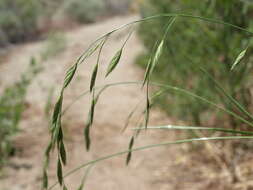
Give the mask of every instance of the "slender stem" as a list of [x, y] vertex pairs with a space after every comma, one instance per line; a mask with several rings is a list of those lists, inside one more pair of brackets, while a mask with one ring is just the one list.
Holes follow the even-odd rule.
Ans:
[[109, 35], [125, 28], [132, 25], [142, 22], [144, 22], [156, 19], [167, 17], [184, 17], [189, 18], [196, 19], [208, 22], [213, 23], [219, 24], [231, 27], [249, 34], [251, 36], [253, 36], [253, 32], [250, 31], [244, 28], [237, 26], [233, 24], [216, 19], [211, 18], [207, 18], [199, 16], [197, 16], [186, 14], [168, 13], [166, 14], [161, 14], [152, 16], [137, 20], [134, 21], [123, 25], [101, 36], [96, 40], [92, 43], [90, 45], [82, 55], [77, 59], [77, 63], [80, 64], [83, 62], [82, 59], [89, 51], [89, 50], [101, 40], [107, 36], [109, 36]]
[[[150, 82], [150, 85], [155, 86], [167, 88], [168, 90], [172, 90], [191, 96], [208, 104], [212, 106], [217, 108], [217, 109], [221, 110], [226, 113], [233, 116], [239, 120], [240, 120], [251, 127], [253, 127], [253, 123], [250, 122], [245, 119], [234, 112], [222, 107], [211, 101], [205, 98], [191, 92], [185, 89], [180, 88], [173, 86], [167, 85], [160, 83]], [[97, 87], [95, 88], [101, 88], [113, 86], [122, 85], [142, 85], [143, 83], [144, 82], [135, 81], [132, 82], [123, 82], [113, 83]], [[90, 92], [88, 91], [86, 91], [83, 93], [75, 99], [72, 103], [68, 105], [62, 113], [62, 115], [65, 114], [68, 109], [70, 109], [70, 107], [82, 97]]]
[[[253, 135], [253, 132], [248, 131], [244, 131], [234, 130], [223, 128], [215, 128], [205, 127], [189, 126], [181, 126], [171, 125], [167, 125], [165, 126], [161, 126], [147, 127], [148, 130], [149, 129], [156, 130], [160, 129], [169, 130], [199, 130], [216, 131], [230, 133], [238, 134], [249, 135]], [[146, 128], [144, 127], [140, 128], [133, 128], [133, 130], [137, 130], [137, 131], [141, 130], [145, 130]]]
[[[132, 149], [133, 150], [127, 150], [120, 152], [119, 152], [102, 157], [95, 160], [90, 161], [81, 165], [65, 174], [63, 177], [64, 178], [65, 178], [71, 175], [77, 171], [90, 165], [102, 161], [107, 160], [111, 158], [126, 154], [130, 152], [135, 152], [147, 149], [155, 148], [163, 146], [173, 145], [174, 144], [178, 144], [189, 143], [197, 141], [208, 141], [213, 140], [211, 141], [218, 140], [224, 140], [249, 139], [253, 139], [253, 136], [229, 136], [227, 137], [211, 137], [197, 138], [181, 140], [169, 142], [162, 143], [158, 144], [154, 144], [140, 147]], [[48, 190], [49, 190], [53, 189], [58, 183], [59, 182], [55, 182]]]

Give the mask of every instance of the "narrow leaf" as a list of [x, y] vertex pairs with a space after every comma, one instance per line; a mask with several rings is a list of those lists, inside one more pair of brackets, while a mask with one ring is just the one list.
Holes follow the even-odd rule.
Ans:
[[63, 141], [61, 141], [60, 144], [60, 153], [61, 159], [64, 165], [66, 165], [66, 152], [65, 147]]
[[69, 85], [73, 78], [77, 69], [77, 63], [75, 64], [68, 70], [64, 80], [64, 83], [63, 88], [65, 88]]
[[218, 89], [222, 93], [236, 106], [238, 110], [239, 110], [250, 118], [253, 119], [253, 117], [250, 112], [249, 112], [234, 98], [227, 92], [226, 91], [214, 77], [205, 70], [202, 68], [200, 68], [201, 71], [213, 81], [215, 85]]
[[239, 64], [246, 54], [247, 50], [247, 48], [241, 52], [236, 59], [231, 68], [232, 71], [235, 67], [235, 65], [236, 67], [238, 63]]
[[57, 175], [59, 184], [62, 185], [63, 183], [62, 167], [60, 159], [58, 159], [57, 170]]
[[64, 185], [63, 190], [68, 190], [66, 186], [67, 185]]
[[119, 62], [122, 54], [123, 49], [121, 48], [115, 55], [112, 59], [109, 65], [107, 70], [106, 77], [113, 71]]

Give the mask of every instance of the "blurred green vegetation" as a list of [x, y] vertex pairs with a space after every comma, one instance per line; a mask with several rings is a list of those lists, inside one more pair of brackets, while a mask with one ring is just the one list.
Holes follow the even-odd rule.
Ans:
[[[213, 83], [207, 75], [202, 73], [199, 68], [203, 68], [215, 78], [226, 90], [249, 110], [252, 108], [252, 96], [251, 92], [252, 80], [252, 50], [252, 44], [246, 34], [229, 27], [223, 25], [213, 24], [193, 19], [180, 17], [170, 30], [165, 42], [164, 50], [157, 66], [154, 72], [153, 80], [165, 82], [171, 85], [189, 89], [193, 92], [199, 95], [207, 98], [228, 109], [235, 111], [235, 109], [227, 99], [223, 95], [219, 94]], [[140, 10], [143, 17], [164, 13], [180, 13], [196, 15], [204, 17], [219, 19], [253, 31], [253, 5], [249, 1], [227, 0], [184, 0], [180, 1], [172, 0], [144, 0], [141, 5]], [[162, 96], [158, 102], [168, 113], [190, 123], [198, 125], [218, 124], [222, 118], [222, 123], [231, 127], [235, 127], [240, 124], [232, 117], [226, 119], [220, 112], [210, 112], [210, 107], [192, 98], [175, 93], [169, 91], [169, 94]], [[139, 28], [139, 34], [146, 48], [146, 52], [138, 57], [137, 63], [144, 67], [147, 63], [155, 43], [162, 38], [166, 27], [170, 19], [165, 17], [148, 22], [143, 22]], [[230, 71], [232, 65], [239, 53], [247, 47], [249, 46], [246, 57], [233, 71]]]
[[127, 13], [130, 0], [114, 1], [116, 0], [53, 0], [0, 0], [0, 47], [5, 46], [11, 43], [16, 43], [31, 39], [36, 39], [40, 36], [43, 31], [50, 31], [50, 27], [53, 27], [54, 23], [54, 16], [62, 12], [60, 19], [64, 19], [68, 18], [67, 21], [73, 21], [81, 23], [86, 23], [95, 22], [99, 18], [106, 15]]
[[0, 39], [0, 43], [7, 42], [13, 43], [24, 40], [26, 38], [27, 38], [36, 31], [37, 28], [40, 11], [40, 1], [28, 0], [0, 0], [0, 35], [1, 33]]
[[67, 15], [69, 15], [72, 19], [82, 23], [92, 22], [96, 21], [97, 18], [102, 15], [105, 10], [105, 4], [103, 0], [72, 0], [68, 2], [67, 1], [65, 7]]
[[49, 34], [45, 45], [41, 53], [41, 57], [42, 61], [48, 60], [48, 59], [57, 55], [62, 52], [66, 48], [67, 40], [64, 34], [65, 33], [57, 32], [53, 32]]
[[4, 90], [3, 94], [0, 95], [0, 167], [5, 163], [10, 155], [14, 153], [14, 148], [12, 143], [12, 139], [14, 135], [18, 132], [18, 125], [25, 107], [25, 98], [27, 91], [28, 87], [34, 78], [40, 71], [41, 69], [34, 59], [32, 58], [28, 69], [22, 75], [20, 80], [13, 85], [9, 87]]

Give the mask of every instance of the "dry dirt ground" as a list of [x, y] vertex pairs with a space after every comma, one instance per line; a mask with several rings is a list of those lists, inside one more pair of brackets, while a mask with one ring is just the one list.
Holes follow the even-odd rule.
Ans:
[[[55, 57], [41, 63], [44, 69], [29, 87], [27, 98], [27, 106], [20, 125], [21, 131], [15, 139], [15, 143], [18, 150], [15, 156], [10, 159], [10, 163], [4, 169], [4, 175], [0, 180], [0, 190], [31, 190], [40, 189], [43, 154], [49, 138], [48, 129], [48, 121], [45, 116], [44, 111], [50, 88], [55, 87], [53, 101], [55, 102], [66, 71], [74, 62], [79, 55], [87, 48], [89, 44], [101, 35], [114, 28], [139, 18], [134, 16], [112, 18], [103, 22], [84, 26], [66, 33], [67, 43], [66, 49]], [[163, 147], [134, 153], [130, 165], [125, 167], [125, 155], [98, 163], [92, 169], [87, 179], [85, 189], [100, 190], [153, 190], [158, 189], [162, 190], [187, 189], [233, 189], [226, 185], [227, 173], [218, 167], [208, 167], [203, 163], [211, 161], [200, 159], [201, 155], [187, 156], [189, 147], [185, 145]], [[127, 116], [137, 103], [145, 97], [145, 91], [138, 86], [130, 85], [112, 87], [106, 90], [101, 97], [96, 107], [95, 122], [91, 132], [92, 140], [91, 152], [86, 152], [83, 137], [83, 131], [90, 103], [90, 95], [85, 96], [72, 106], [63, 117], [68, 155], [68, 165], [64, 170], [64, 173], [88, 161], [113, 153], [127, 149], [132, 132], [131, 127], [136, 126], [136, 122], [132, 122], [129, 129], [124, 133], [120, 133]], [[102, 53], [98, 84], [100, 85], [113, 82], [130, 81], [141, 81], [145, 72], [134, 65], [134, 60], [143, 48], [136, 35], [134, 34], [125, 48], [120, 64], [109, 78], [104, 78], [105, 71], [111, 58], [121, 46], [127, 35], [126, 31], [111, 36]], [[24, 71], [28, 64], [31, 56], [39, 57], [39, 53], [43, 48], [45, 42], [41, 41], [18, 46], [12, 49], [0, 67], [1, 75], [0, 74], [1, 89], [19, 79], [20, 74]], [[92, 67], [97, 57], [92, 57], [85, 64], [81, 65], [73, 82], [67, 90], [64, 99], [64, 108], [83, 92], [88, 89]], [[151, 132], [147, 131], [140, 135], [134, 147], [156, 143], [169, 141], [178, 138], [175, 132], [161, 131]], [[150, 125], [162, 125], [171, 123], [167, 116], [157, 109], [152, 110]], [[69, 189], [74, 189], [78, 187], [84, 173], [84, 169], [65, 179]], [[50, 184], [56, 181], [55, 161], [53, 156], [49, 172]], [[140, 113], [135, 116], [135, 121], [140, 117]], [[61, 189], [57, 187], [53, 189]]]

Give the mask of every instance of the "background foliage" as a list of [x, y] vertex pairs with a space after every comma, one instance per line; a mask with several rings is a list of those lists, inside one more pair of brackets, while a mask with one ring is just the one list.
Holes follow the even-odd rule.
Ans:
[[11, 0], [13, 1], [5, 0], [1, 0], [0, 3], [0, 33], [1, 35], [0, 40], [0, 44], [4, 42], [9, 42], [13, 43], [24, 40], [26, 38], [36, 31], [37, 28], [40, 11], [40, 1], [28, 0]]
[[[122, 14], [127, 13], [130, 5], [130, 0], [114, 1], [116, 0], [53, 0], [55, 1], [47, 0], [0, 0], [0, 46], [5, 46], [11, 43], [23, 42], [24, 41], [30, 39], [38, 38], [43, 31], [49, 31], [50, 27], [53, 27], [55, 21], [54, 16], [60, 13], [61, 17], [57, 19], [66, 19], [71, 22], [73, 21], [81, 23], [87, 23], [97, 21], [101, 16], [117, 14]], [[64, 21], [64, 22], [66, 26], [66, 21]]]
[[20, 80], [13, 85], [5, 89], [3, 93], [0, 97], [0, 154], [0, 167], [7, 161], [8, 156], [14, 152], [14, 148], [12, 144], [12, 139], [14, 135], [18, 132], [18, 125], [25, 107], [25, 100], [27, 89], [29, 85], [37, 74], [40, 72], [40, 68], [34, 59], [32, 59], [29, 68], [22, 75]]
[[73, 0], [69, 2], [66, 2], [66, 13], [73, 19], [78, 21], [82, 23], [93, 22], [105, 11], [105, 4], [103, 0]]
[[[215, 25], [192, 19], [188, 19], [178, 18], [167, 36], [163, 53], [158, 65], [154, 72], [155, 80], [164, 81], [172, 85], [186, 88], [201, 96], [205, 97], [232, 110], [235, 108], [221, 95], [220, 95], [209, 77], [201, 72], [200, 68], [204, 69], [209, 73], [234, 97], [246, 107], [250, 109], [252, 102], [252, 95], [250, 89], [252, 82], [248, 79], [252, 77], [252, 60], [247, 56], [243, 62], [232, 72], [230, 70], [233, 63], [240, 52], [248, 46], [247, 55], [252, 53], [252, 48], [251, 43], [246, 39], [247, 35], [223, 25]], [[242, 1], [232, 0], [211, 1], [209, 0], [184, 0], [180, 1], [170, 0], [147, 0], [142, 2], [141, 7], [141, 13], [143, 17], [164, 13], [181, 13], [199, 15], [209, 18], [216, 18], [250, 30], [253, 28], [252, 14], [253, 8], [252, 3]], [[159, 99], [160, 104], [168, 113], [173, 114], [190, 123], [199, 125], [203, 124], [218, 123], [220, 114], [218, 111], [214, 116], [210, 114], [210, 108], [200, 102], [189, 97], [184, 96], [171, 92]], [[139, 28], [139, 34], [146, 48], [146, 53], [138, 58], [137, 63], [143, 66], [146, 65], [147, 61], [155, 43], [162, 37], [169, 19], [167, 17], [149, 22], [143, 22]], [[228, 119], [230, 127], [235, 127], [239, 123], [232, 117]]]

